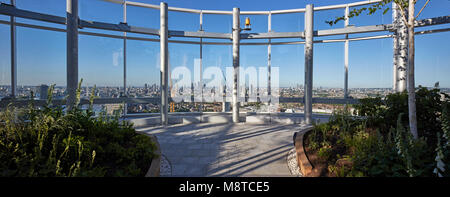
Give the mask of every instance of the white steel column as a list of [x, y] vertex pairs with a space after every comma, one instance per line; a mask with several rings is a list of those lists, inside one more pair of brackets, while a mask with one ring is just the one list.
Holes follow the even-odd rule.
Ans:
[[[347, 99], [348, 97], [348, 75], [349, 53], [349, 45], [348, 34], [345, 35], [346, 40], [344, 46], [344, 65], [345, 69], [344, 86], [344, 98]], [[349, 7], [347, 6], [345, 10], [345, 27], [348, 27], [349, 23], [349, 17], [348, 19], [349, 11]]]
[[239, 88], [239, 69], [240, 65], [239, 60], [239, 56], [240, 28], [240, 9], [238, 8], [233, 8], [233, 27], [232, 31], [233, 47], [233, 86], [232, 107], [232, 119], [234, 123], [238, 123], [239, 121], [239, 104], [238, 100]]
[[75, 103], [76, 97], [76, 91], [78, 83], [78, 0], [66, 0], [67, 24], [66, 26], [67, 30], [66, 38], [67, 40], [67, 92], [68, 95], [67, 100], [67, 105], [68, 109], [71, 109]]
[[160, 78], [161, 100], [161, 125], [168, 125], [168, 8], [167, 3], [161, 2], [160, 7], [160, 67]]
[[[11, 97], [15, 98], [17, 95], [17, 62], [16, 35], [16, 31], [15, 18], [16, 17], [12, 16], [10, 18], [10, 29], [11, 49]], [[11, 5], [15, 6], [16, 5], [16, 1], [15, 0], [11, 0]]]
[[[203, 56], [203, 40], [204, 39], [200, 38], [200, 62], [199, 60], [200, 74], [199, 72], [200, 79], [201, 97], [200, 107], [199, 111], [202, 112], [203, 112], [203, 80], [202, 76], [203, 72], [202, 64]], [[199, 31], [203, 31], [202, 27], [203, 21], [203, 14], [201, 11], [200, 16], [200, 27]]]
[[[123, 79], [124, 93], [123, 97], [128, 97], [127, 84], [127, 52], [126, 54], [127, 48], [127, 40], [126, 38], [127, 34], [128, 33], [124, 32], [123, 47]], [[127, 6], [126, 1], [124, 1], [123, 6], [123, 21], [126, 25], [127, 21]], [[124, 105], [124, 110], [123, 115], [126, 115], [127, 113], [127, 102], [125, 102]]]
[[[267, 95], [269, 99], [268, 104], [269, 107], [268, 108], [270, 111], [271, 95], [271, 39], [269, 39], [268, 42], [269, 42], [268, 47], [268, 78], [267, 87], [268, 95]], [[268, 32], [271, 32], [271, 12], [269, 12], [268, 19]]]
[[314, 20], [314, 8], [313, 4], [309, 4], [306, 6], [305, 19], [305, 44], [304, 48], [305, 54], [305, 90], [304, 97], [305, 105], [304, 109], [305, 117], [305, 124], [312, 124], [312, 99], [313, 77], [313, 32], [314, 26], [313, 28]]

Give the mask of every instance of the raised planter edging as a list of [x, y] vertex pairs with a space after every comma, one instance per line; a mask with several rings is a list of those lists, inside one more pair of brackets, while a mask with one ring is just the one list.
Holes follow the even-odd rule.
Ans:
[[160, 175], [161, 156], [161, 150], [160, 145], [158, 141], [156, 136], [149, 134], [143, 133], [151, 138], [152, 142], [154, 142], [157, 148], [155, 152], [156, 156], [157, 155], [154, 159], [153, 157], [150, 167], [147, 172], [145, 176], [146, 177], [159, 177]]
[[299, 131], [294, 134], [294, 144], [297, 156], [297, 159], [299, 167], [301, 172], [304, 177], [309, 177], [314, 176], [318, 173], [312, 173], [314, 172], [314, 168], [313, 166], [306, 155], [305, 149], [304, 146], [304, 136], [305, 134], [313, 129], [312, 125], [311, 127], [306, 128]]

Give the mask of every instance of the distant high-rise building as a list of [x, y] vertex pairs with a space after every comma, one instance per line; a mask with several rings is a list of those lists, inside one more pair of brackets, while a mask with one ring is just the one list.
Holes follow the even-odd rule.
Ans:
[[47, 99], [48, 95], [48, 88], [50, 87], [44, 84], [43, 83], [40, 87], [40, 99], [43, 100]]

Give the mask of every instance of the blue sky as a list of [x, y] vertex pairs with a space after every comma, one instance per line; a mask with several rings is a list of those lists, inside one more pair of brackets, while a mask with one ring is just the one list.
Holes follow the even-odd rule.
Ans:
[[[56, 84], [65, 85], [66, 55], [65, 48], [66, 42], [64, 33], [18, 27], [17, 39], [18, 59], [18, 85]], [[122, 62], [123, 40], [79, 35], [79, 75], [87, 85], [108, 86], [121, 86], [123, 82], [123, 71]], [[392, 39], [350, 42], [349, 88], [368, 87], [392, 87]], [[437, 80], [442, 87], [450, 87], [450, 55], [450, 32], [416, 36], [416, 85], [432, 86]], [[306, 0], [226, 0], [167, 0], [168, 6], [200, 9], [229, 10], [238, 6], [242, 11], [257, 10], [272, 10], [302, 8], [311, 3], [318, 6], [355, 2], [359, 0], [322, 0], [318, 1]], [[159, 83], [159, 43], [139, 41], [127, 41], [127, 84], [135, 86], [142, 86], [146, 83], [150, 84]], [[314, 87], [344, 87], [344, 43], [328, 43], [314, 45]], [[280, 86], [291, 86], [304, 83], [304, 64], [303, 45], [285, 45], [283, 46], [272, 46], [272, 66], [280, 66]], [[98, 0], [79, 0], [80, 19], [116, 23], [122, 22], [122, 6]], [[199, 45], [170, 44], [169, 48], [171, 69], [177, 66], [185, 66], [193, 70], [194, 59], [199, 57]], [[232, 64], [231, 46], [216, 46], [208, 45], [203, 47], [203, 67], [213, 66], [226, 67]], [[0, 24], [0, 85], [10, 84], [10, 51], [9, 26]], [[19, 8], [61, 16], [65, 16], [65, 0], [29, 0], [16, 0]], [[159, 28], [159, 10], [140, 8], [129, 6], [127, 19], [130, 25], [154, 28]], [[260, 67], [267, 66], [267, 46], [241, 46], [241, 67]], [[272, 16], [272, 30], [279, 32], [303, 31], [304, 19], [302, 13]], [[176, 30], [197, 31], [199, 27], [199, 16], [195, 14], [169, 12], [169, 29]], [[231, 15], [204, 15], [203, 29], [209, 32], [231, 32], [232, 20]], [[449, 15], [450, 0], [435, 0], [425, 9], [420, 18], [426, 18]], [[380, 12], [370, 16], [363, 15], [350, 20], [350, 24], [359, 26], [391, 23], [391, 13], [384, 15]], [[315, 29], [342, 28], [343, 22], [331, 27], [324, 21], [343, 14], [344, 9], [315, 12]], [[250, 16], [252, 23], [252, 32], [267, 32], [267, 16]], [[17, 21], [63, 28], [64, 26], [17, 18]], [[158, 0], [134, 0], [154, 4], [160, 4]], [[344, 38], [341, 36], [314, 38], [317, 39]], [[449, 24], [428, 28], [449, 28]], [[10, 20], [7, 16], [0, 15], [0, 20]], [[106, 32], [84, 28], [83, 31]], [[383, 33], [370, 33], [362, 35], [380, 35]], [[301, 39], [284, 39], [284, 41], [298, 41]], [[419, 0], [418, 5], [424, 4], [425, 0]], [[205, 39], [205, 41], [224, 41], [222, 40]], [[118, 31], [109, 33], [121, 35]], [[0, 2], [9, 2], [9, 0], [0, 0]], [[128, 34], [134, 36], [142, 35]]]

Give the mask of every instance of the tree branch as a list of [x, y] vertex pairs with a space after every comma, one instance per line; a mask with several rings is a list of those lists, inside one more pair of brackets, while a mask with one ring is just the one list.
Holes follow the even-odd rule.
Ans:
[[415, 19], [417, 19], [420, 15], [421, 13], [430, 1], [431, 0], [427, 0], [427, 1], [424, 5], [416, 16]]

